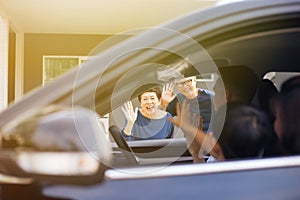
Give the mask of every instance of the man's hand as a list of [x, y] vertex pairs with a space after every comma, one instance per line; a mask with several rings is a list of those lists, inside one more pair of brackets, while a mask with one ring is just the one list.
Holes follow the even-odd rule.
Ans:
[[193, 156], [194, 162], [201, 162], [201, 158], [199, 158], [199, 152], [203, 152], [204, 151], [209, 153], [213, 156], [219, 160], [224, 160], [224, 158], [222, 150], [220, 146], [215, 138], [212, 133], [210, 133], [206, 134], [202, 129], [202, 117], [199, 118], [199, 124], [195, 124], [196, 120], [196, 116], [191, 117], [190, 110], [190, 105], [185, 101], [184, 100], [181, 110], [179, 104], [177, 104], [177, 113], [178, 119], [170, 118], [169, 117], [169, 121], [175, 125], [181, 128], [185, 135], [188, 147], [191, 154]]

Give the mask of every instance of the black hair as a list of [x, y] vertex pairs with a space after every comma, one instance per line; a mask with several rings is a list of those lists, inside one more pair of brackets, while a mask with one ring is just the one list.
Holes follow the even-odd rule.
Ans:
[[253, 98], [255, 96], [259, 81], [257, 76], [254, 71], [250, 68], [246, 66], [238, 65], [234, 66], [219, 67], [220, 74], [224, 84], [225, 88], [225, 89], [229, 90], [232, 95], [240, 102], [249, 104]]
[[293, 90], [294, 89], [299, 88], [300, 86], [300, 76], [298, 75], [299, 76], [295, 76], [285, 81], [282, 85], [280, 91], [281, 94], [285, 94]]
[[143, 85], [139, 87], [134, 91], [133, 96], [135, 97], [137, 96], [140, 103], [142, 94], [146, 93], [147, 92], [152, 92], [156, 93], [158, 99], [160, 99], [162, 94], [162, 92], [160, 88], [160, 85], [154, 84], [147, 84]]
[[300, 76], [297, 76], [290, 79], [283, 83], [281, 88], [280, 95], [280, 110], [279, 114], [282, 116], [280, 120], [281, 125], [282, 137], [282, 142], [285, 153], [294, 155], [295, 154], [300, 154], [300, 119], [299, 115], [300, 111]]
[[272, 128], [270, 123], [266, 115], [262, 112], [254, 107], [248, 105], [233, 103], [235, 104], [227, 104], [227, 111], [224, 125], [223, 129], [219, 138], [219, 143], [222, 148], [224, 155], [226, 159], [251, 158], [258, 157], [263, 150], [268, 138], [269, 134], [271, 134]]
[[269, 117], [272, 122], [275, 120], [275, 104], [279, 96], [279, 92], [274, 84], [271, 80], [267, 79], [263, 79], [262, 81], [261, 79], [258, 89], [258, 98], [260, 109], [264, 111]]

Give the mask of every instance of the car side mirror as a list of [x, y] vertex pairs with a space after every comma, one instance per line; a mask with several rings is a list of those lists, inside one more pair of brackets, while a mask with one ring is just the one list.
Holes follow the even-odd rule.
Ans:
[[91, 184], [100, 182], [103, 178], [106, 169], [110, 162], [111, 156], [111, 148], [105, 134], [105, 130], [100, 126], [97, 114], [93, 111], [83, 107], [65, 108], [53, 106], [44, 109], [32, 115], [24, 116], [20, 119], [6, 126], [1, 130], [2, 134], [2, 149], [6, 152], [10, 152], [9, 160], [16, 164], [15, 169], [19, 169], [19, 172], [6, 170], [7, 175], [22, 174], [23, 177], [30, 177], [36, 180], [68, 184]]

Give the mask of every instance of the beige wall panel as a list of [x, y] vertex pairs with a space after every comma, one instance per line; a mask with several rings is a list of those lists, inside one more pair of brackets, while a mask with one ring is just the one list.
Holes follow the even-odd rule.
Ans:
[[40, 86], [42, 84], [43, 64], [43, 55], [61, 55], [65, 56], [69, 55], [82, 56], [88, 56], [91, 51], [99, 44], [106, 39], [110, 37], [110, 35], [78, 35], [56, 34], [25, 34], [24, 48], [24, 93], [25, 93], [36, 87]]

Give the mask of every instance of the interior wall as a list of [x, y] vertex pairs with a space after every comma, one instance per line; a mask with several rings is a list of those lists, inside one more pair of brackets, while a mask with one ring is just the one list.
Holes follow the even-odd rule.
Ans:
[[88, 56], [91, 51], [99, 44], [107, 38], [111, 37], [111, 35], [79, 35], [57, 34], [25, 34], [24, 37], [24, 94], [29, 91], [42, 84], [43, 64], [43, 55], [63, 55]]

